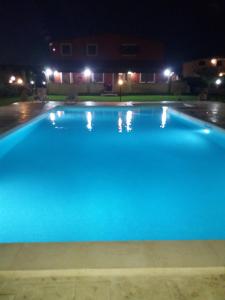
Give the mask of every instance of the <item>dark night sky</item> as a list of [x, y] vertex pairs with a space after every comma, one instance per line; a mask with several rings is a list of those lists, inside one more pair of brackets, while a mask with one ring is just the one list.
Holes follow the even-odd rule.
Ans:
[[148, 38], [163, 41], [166, 47], [166, 60], [171, 64], [177, 64], [185, 60], [192, 58], [222, 55], [225, 56], [225, 0], [219, 0], [201, 1], [197, 0], [181, 1], [164, 1], [160, 0], [150, 1], [135, 1], [134, 5], [131, 1], [111, 1], [82, 0], [40, 1], [36, 0], [24, 1], [0, 1], [0, 64], [16, 63], [21, 64], [43, 63], [47, 62], [47, 46], [50, 38], [65, 37], [108, 32], [140, 35]]

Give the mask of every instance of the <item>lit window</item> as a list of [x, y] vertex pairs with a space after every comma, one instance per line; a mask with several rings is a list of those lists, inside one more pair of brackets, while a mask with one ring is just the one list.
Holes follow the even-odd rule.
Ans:
[[64, 56], [71, 56], [72, 54], [72, 44], [70, 43], [62, 43], [61, 46], [61, 54]]
[[64, 73], [63, 71], [62, 76], [62, 83], [69, 84], [70, 84], [70, 73]]
[[90, 56], [96, 56], [97, 54], [97, 45], [95, 44], [88, 44], [87, 47], [87, 55]]

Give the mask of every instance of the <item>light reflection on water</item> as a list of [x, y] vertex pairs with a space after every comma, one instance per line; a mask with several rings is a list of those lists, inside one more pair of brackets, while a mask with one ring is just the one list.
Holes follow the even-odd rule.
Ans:
[[165, 106], [163, 107], [162, 108], [161, 123], [160, 127], [163, 128], [167, 127], [166, 126], [167, 118], [167, 113], [168, 107]]
[[87, 124], [86, 126], [89, 131], [92, 131], [92, 114], [89, 110], [86, 114]]

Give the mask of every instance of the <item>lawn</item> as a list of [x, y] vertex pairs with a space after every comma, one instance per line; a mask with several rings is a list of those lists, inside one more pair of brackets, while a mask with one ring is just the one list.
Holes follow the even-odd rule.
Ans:
[[[122, 101], [132, 101], [136, 102], [143, 101], [193, 101], [198, 100], [198, 96], [194, 95], [128, 95], [124, 96], [122, 96]], [[109, 102], [113, 102], [120, 101], [120, 97], [118, 96], [111, 96], [85, 95], [81, 95], [79, 96], [78, 97], [78, 101], [92, 101]], [[8, 98], [4, 97], [0, 98], [0, 106], [11, 104], [11, 103], [15, 102], [24, 101], [19, 97], [12, 97]], [[48, 99], [52, 101], [63, 101], [67, 98], [66, 97], [65, 95], [48, 95]], [[209, 100], [220, 101], [224, 101], [224, 97], [220, 96], [211, 96], [210, 95]], [[29, 100], [32, 100], [32, 97], [29, 97]]]
[[[192, 100], [197, 100], [197, 96], [189, 95], [173, 96], [175, 95], [125, 95], [127, 96], [122, 96], [121, 101], [138, 101], [136, 102], [143, 101], [174, 101], [181, 100], [185, 101]], [[112, 96], [84, 95], [86, 96], [81, 95], [77, 97], [79, 101], [98, 101], [102, 102], [103, 101], [107, 102], [107, 101], [111, 102], [120, 101], [120, 97], [118, 96]], [[65, 100], [66, 96], [62, 95], [63, 96], [57, 95], [50, 95], [47, 97], [51, 100], [54, 100], [61, 101]]]

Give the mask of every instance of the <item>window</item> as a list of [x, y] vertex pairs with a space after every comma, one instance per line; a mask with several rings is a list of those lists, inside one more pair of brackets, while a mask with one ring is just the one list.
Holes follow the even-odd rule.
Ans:
[[61, 46], [61, 54], [64, 56], [71, 56], [72, 54], [72, 44], [70, 43], [62, 43]]
[[203, 60], [201, 60], [198, 62], [199, 66], [205, 66], [205, 61]]
[[87, 47], [87, 55], [90, 56], [96, 56], [97, 54], [97, 45], [95, 44], [88, 44]]
[[217, 63], [217, 65], [218, 67], [223, 66], [223, 61], [222, 60], [218, 60]]
[[63, 71], [62, 76], [62, 83], [69, 84], [70, 84], [70, 73], [64, 73]]
[[104, 74], [102, 73], [94, 73], [93, 77], [93, 81], [99, 83], [103, 83], [104, 81]]
[[140, 82], [143, 83], [154, 83], [155, 81], [155, 73], [141, 73], [140, 76]]
[[134, 56], [138, 54], [139, 52], [139, 47], [135, 44], [122, 44], [120, 48], [120, 53], [123, 55]]

